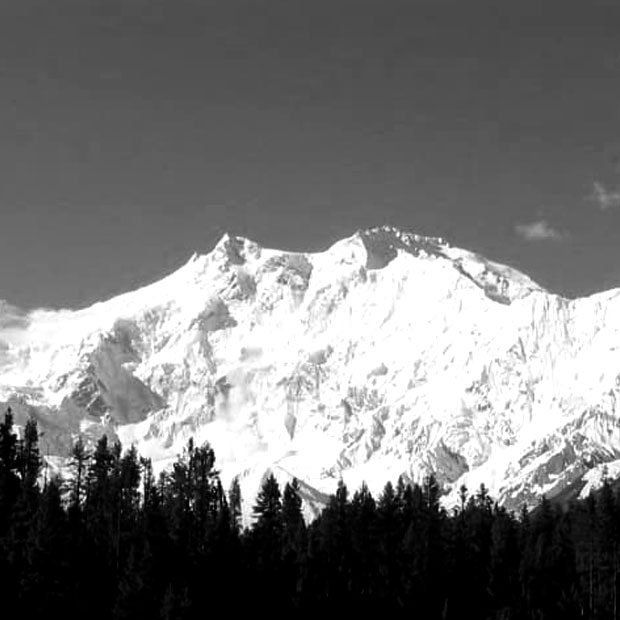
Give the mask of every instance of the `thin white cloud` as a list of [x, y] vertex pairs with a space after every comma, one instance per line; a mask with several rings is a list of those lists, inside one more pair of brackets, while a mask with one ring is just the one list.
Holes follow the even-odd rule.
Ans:
[[[74, 326], [78, 325], [76, 314], [66, 310], [58, 310], [38, 309], [27, 312], [17, 307], [0, 300], [0, 348], [27, 346], [34, 343], [40, 344], [66, 337], [67, 333], [78, 334]], [[74, 327], [68, 328], [69, 323], [73, 323]], [[82, 320], [88, 317], [81, 316]]]
[[542, 241], [563, 241], [567, 235], [554, 228], [544, 219], [540, 219], [533, 222], [517, 224], [514, 228], [516, 234], [525, 240], [533, 242]]
[[29, 324], [29, 318], [22, 310], [0, 299], [0, 344], [3, 348], [7, 348], [9, 344], [14, 344], [23, 340], [23, 336], [27, 332]]
[[0, 300], [0, 330], [11, 328], [22, 328], [27, 326], [28, 320], [27, 314], [17, 307], [2, 300]]
[[601, 210], [605, 211], [617, 208], [620, 208], [620, 189], [609, 189], [599, 182], [594, 182], [592, 198]]

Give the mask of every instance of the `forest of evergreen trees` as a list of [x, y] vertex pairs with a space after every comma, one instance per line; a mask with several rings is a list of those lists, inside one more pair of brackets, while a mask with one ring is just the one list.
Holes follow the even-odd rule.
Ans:
[[562, 508], [543, 499], [535, 511], [514, 515], [494, 503], [483, 486], [471, 496], [462, 488], [460, 506], [449, 513], [440, 506], [440, 489], [431, 475], [422, 485], [388, 484], [376, 500], [364, 486], [351, 495], [342, 482], [321, 515], [309, 525], [303, 522], [298, 484], [294, 481], [281, 489], [273, 475], [266, 478], [255, 502], [253, 527], [241, 528], [239, 487], [236, 483], [225, 493], [218, 476], [213, 450], [207, 445], [196, 447], [191, 441], [170, 470], [155, 478], [150, 462], [102, 437], [91, 454], [80, 440], [74, 446], [66, 482], [54, 477], [42, 482], [37, 425], [31, 419], [18, 438], [10, 410], [0, 425], [0, 616], [17, 609], [20, 618], [106, 619], [197, 619], [216, 614], [269, 613], [380, 613], [424, 619], [618, 619], [618, 579], [620, 552], [620, 499], [607, 481], [599, 493]]

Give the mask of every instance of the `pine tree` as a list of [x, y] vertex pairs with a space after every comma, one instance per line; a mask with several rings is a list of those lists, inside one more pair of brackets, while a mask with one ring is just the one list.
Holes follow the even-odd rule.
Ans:
[[353, 560], [351, 536], [351, 506], [347, 487], [341, 478], [338, 483], [336, 492], [330, 499], [322, 514], [317, 528], [320, 542], [321, 560], [318, 570], [321, 575], [322, 581], [318, 588], [325, 600], [338, 611], [345, 611], [350, 596], [353, 576]]
[[105, 619], [109, 618], [115, 600], [118, 565], [118, 544], [117, 532], [118, 522], [117, 518], [118, 512], [117, 485], [119, 445], [109, 447], [107, 436], [103, 435], [98, 441], [88, 469], [85, 502], [85, 538], [83, 547], [76, 550], [78, 556], [85, 557], [89, 565], [88, 579], [81, 580], [84, 590], [82, 596], [84, 601], [99, 595], [102, 602], [92, 613], [98, 618]]
[[256, 502], [252, 511], [256, 519], [256, 524], [255, 529], [266, 533], [278, 539], [282, 530], [282, 504], [281, 499], [280, 486], [274, 475], [271, 472], [264, 480], [256, 498]]
[[378, 529], [381, 533], [379, 550], [380, 558], [378, 564], [379, 575], [378, 580], [378, 586], [382, 599], [389, 602], [391, 608], [395, 611], [402, 605], [402, 600], [393, 594], [398, 591], [399, 581], [398, 566], [400, 547], [404, 533], [402, 530], [399, 515], [399, 504], [397, 494], [391, 482], [387, 482], [379, 499], [377, 519]]
[[254, 530], [264, 540], [270, 545], [275, 547], [280, 544], [282, 532], [282, 512], [281, 493], [279, 485], [273, 473], [270, 473], [264, 480], [256, 499], [256, 502], [253, 508], [253, 513], [256, 518]]
[[609, 479], [605, 476], [600, 492], [600, 498], [598, 504], [597, 526], [600, 550], [601, 580], [601, 608], [606, 617], [616, 620], [618, 616], [618, 584], [620, 541], [620, 532], [619, 528], [620, 514], [613, 493]]
[[39, 436], [37, 423], [34, 418], [29, 418], [25, 424], [23, 440], [20, 442], [17, 456], [21, 478], [21, 487], [23, 492], [29, 495], [38, 490], [38, 480], [42, 465], [42, 459], [40, 455], [39, 444]]
[[351, 505], [351, 530], [352, 554], [353, 579], [352, 588], [358, 610], [374, 611], [375, 591], [378, 580], [379, 552], [377, 518], [376, 503], [366, 484], [362, 483], [361, 487], [353, 495]]
[[238, 478], [236, 475], [231, 482], [228, 497], [228, 503], [232, 529], [236, 532], [239, 532], [241, 527], [242, 507], [241, 501], [242, 503], [241, 491]]
[[516, 615], [518, 607], [519, 549], [517, 529], [517, 525], [512, 515], [504, 509], [496, 508], [493, 515], [490, 534], [490, 541], [491, 545], [489, 557], [489, 581], [488, 588], [490, 596], [490, 603], [494, 609], [500, 609], [504, 615]]
[[135, 525], [137, 521], [140, 502], [141, 465], [136, 448], [132, 445], [130, 449], [122, 456], [119, 465], [120, 469], [119, 473], [120, 477], [120, 509], [121, 527], [125, 532], [129, 532]]
[[140, 556], [133, 559], [139, 572], [140, 582], [142, 611], [139, 615], [146, 618], [155, 618], [159, 614], [161, 592], [165, 591], [167, 585], [170, 581], [170, 567], [179, 565], [179, 556], [172, 551], [173, 542], [170, 533], [170, 524], [167, 522], [161, 486], [156, 483], [150, 459], [140, 458], [142, 473], [142, 507], [138, 532], [139, 539], [135, 542], [140, 546]]
[[307, 542], [307, 533], [302, 511], [302, 502], [299, 481], [294, 477], [291, 482], [287, 482], [284, 489], [282, 503], [282, 520], [283, 524], [282, 547], [283, 574], [285, 581], [285, 590], [289, 605], [292, 609], [299, 608], [301, 604], [301, 595], [303, 575], [306, 565], [305, 551]]
[[222, 506], [222, 498], [218, 484], [219, 480], [218, 472], [215, 468], [215, 453], [208, 443], [196, 448], [191, 440], [188, 445], [188, 490], [190, 497], [190, 508], [193, 518], [192, 545], [202, 553], [208, 544], [208, 539], [215, 525], [218, 512]]
[[97, 542], [106, 548], [112, 536], [114, 504], [113, 472], [115, 461], [115, 454], [108, 445], [108, 439], [105, 434], [98, 440], [87, 474], [86, 500], [87, 526]]
[[424, 481], [423, 490], [422, 489], [424, 505], [421, 535], [422, 535], [421, 560], [422, 577], [421, 584], [428, 603], [425, 613], [428, 618], [436, 618], [446, 613], [446, 595], [445, 591], [446, 579], [444, 552], [443, 529], [445, 514], [440, 504], [441, 489], [434, 475], [430, 474]]
[[302, 513], [302, 500], [300, 496], [300, 487], [299, 482], [295, 477], [291, 482], [287, 482], [284, 489], [282, 504], [282, 514], [284, 541], [284, 547], [298, 547], [300, 543], [300, 537], [303, 532], [305, 525]]
[[19, 492], [18, 461], [18, 439], [13, 427], [13, 414], [9, 407], [6, 412], [4, 422], [0, 423], [0, 537], [5, 533], [8, 527], [10, 516], [17, 498]]
[[58, 615], [66, 616], [72, 603], [73, 593], [71, 589], [72, 579], [68, 544], [69, 540], [68, 524], [61, 500], [61, 479], [54, 476], [46, 485], [42, 493], [36, 514], [31, 524], [25, 547], [25, 566], [20, 586], [21, 608], [24, 617], [35, 618], [45, 618]]
[[526, 612], [529, 616], [572, 618], [578, 615], [576, 595], [574, 591], [576, 580], [574, 549], [569, 533], [567, 519], [543, 497], [533, 517], [528, 535], [528, 540], [521, 563], [521, 579], [524, 585]]
[[279, 584], [283, 581], [282, 570], [282, 541], [283, 527], [281, 493], [278, 482], [271, 472], [264, 479], [256, 499], [253, 511], [256, 520], [252, 528], [250, 539], [252, 552], [254, 556], [254, 596], [265, 605], [279, 594]]
[[72, 449], [70, 463], [69, 467], [72, 473], [72, 479], [69, 502], [70, 508], [70, 512], [77, 518], [81, 511], [83, 502], [86, 474], [90, 455], [87, 451], [82, 437], [80, 436], [74, 444]]
[[40, 494], [38, 483], [38, 477], [41, 467], [41, 461], [38, 448], [38, 435], [36, 422], [30, 418], [25, 426], [24, 437], [16, 442], [16, 462], [19, 475], [19, 481], [18, 494], [12, 510], [5, 546], [11, 569], [19, 584], [19, 596], [22, 600], [28, 588], [28, 574], [29, 570], [27, 552], [29, 536], [35, 524], [35, 520]]
[[180, 457], [174, 462], [171, 472], [161, 472], [159, 485], [164, 504], [164, 508], [167, 518], [173, 543], [178, 550], [187, 550], [191, 525], [190, 485], [187, 458]]

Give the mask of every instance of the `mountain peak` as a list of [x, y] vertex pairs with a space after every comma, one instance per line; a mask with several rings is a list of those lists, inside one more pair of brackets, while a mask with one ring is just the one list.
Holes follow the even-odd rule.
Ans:
[[417, 258], [434, 260], [438, 259], [447, 261], [463, 276], [475, 284], [493, 301], [504, 304], [509, 304], [534, 292], [545, 290], [526, 275], [512, 267], [491, 261], [479, 254], [453, 246], [442, 237], [431, 237], [404, 231], [396, 227], [389, 225], [359, 230], [349, 238], [337, 243], [334, 247], [342, 243], [349, 245], [353, 243], [365, 251], [365, 268], [370, 269], [383, 269], [388, 265], [402, 252]]
[[379, 238], [385, 241], [390, 240], [395, 243], [401, 243], [405, 245], [413, 245], [424, 242], [447, 246], [449, 245], [447, 241], [440, 237], [433, 237], [419, 234], [409, 231], [404, 230], [398, 227], [391, 225], [383, 225], [364, 229], [358, 229], [355, 234], [367, 239], [372, 238]]
[[212, 254], [230, 264], [239, 265], [243, 264], [248, 260], [259, 257], [263, 248], [253, 240], [226, 232], [222, 236], [213, 249]]
[[424, 236], [404, 231], [392, 226], [384, 226], [357, 231], [353, 237], [359, 240], [364, 246], [368, 254], [367, 267], [371, 269], [383, 268], [396, 257], [399, 251], [403, 251], [415, 256], [428, 257], [426, 256], [445, 257], [444, 248], [449, 247], [443, 239]]

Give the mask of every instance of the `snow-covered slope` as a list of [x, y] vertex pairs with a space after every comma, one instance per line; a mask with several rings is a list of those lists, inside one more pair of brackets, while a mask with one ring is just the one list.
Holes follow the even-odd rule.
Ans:
[[20, 419], [35, 414], [44, 430], [43, 448], [50, 455], [65, 455], [76, 435], [114, 434], [163, 467], [180, 452], [190, 436], [212, 443], [225, 481], [239, 474], [246, 494], [252, 494], [268, 469], [282, 478], [295, 475], [303, 481], [306, 494], [317, 500], [333, 490], [340, 476], [353, 488], [365, 480], [374, 491], [402, 473], [414, 481], [433, 471], [446, 485], [476, 487], [483, 481], [494, 495], [513, 508], [544, 493], [550, 496], [573, 484], [593, 484], [604, 462], [619, 470], [620, 450], [620, 290], [572, 301], [547, 292], [521, 273], [435, 239], [383, 228], [355, 233], [321, 253], [307, 254], [267, 250], [246, 239], [225, 235], [209, 255], [195, 255], [181, 269], [157, 283], [78, 311], [37, 311], [25, 315], [7, 304], [0, 305], [0, 403], [10, 404]]

